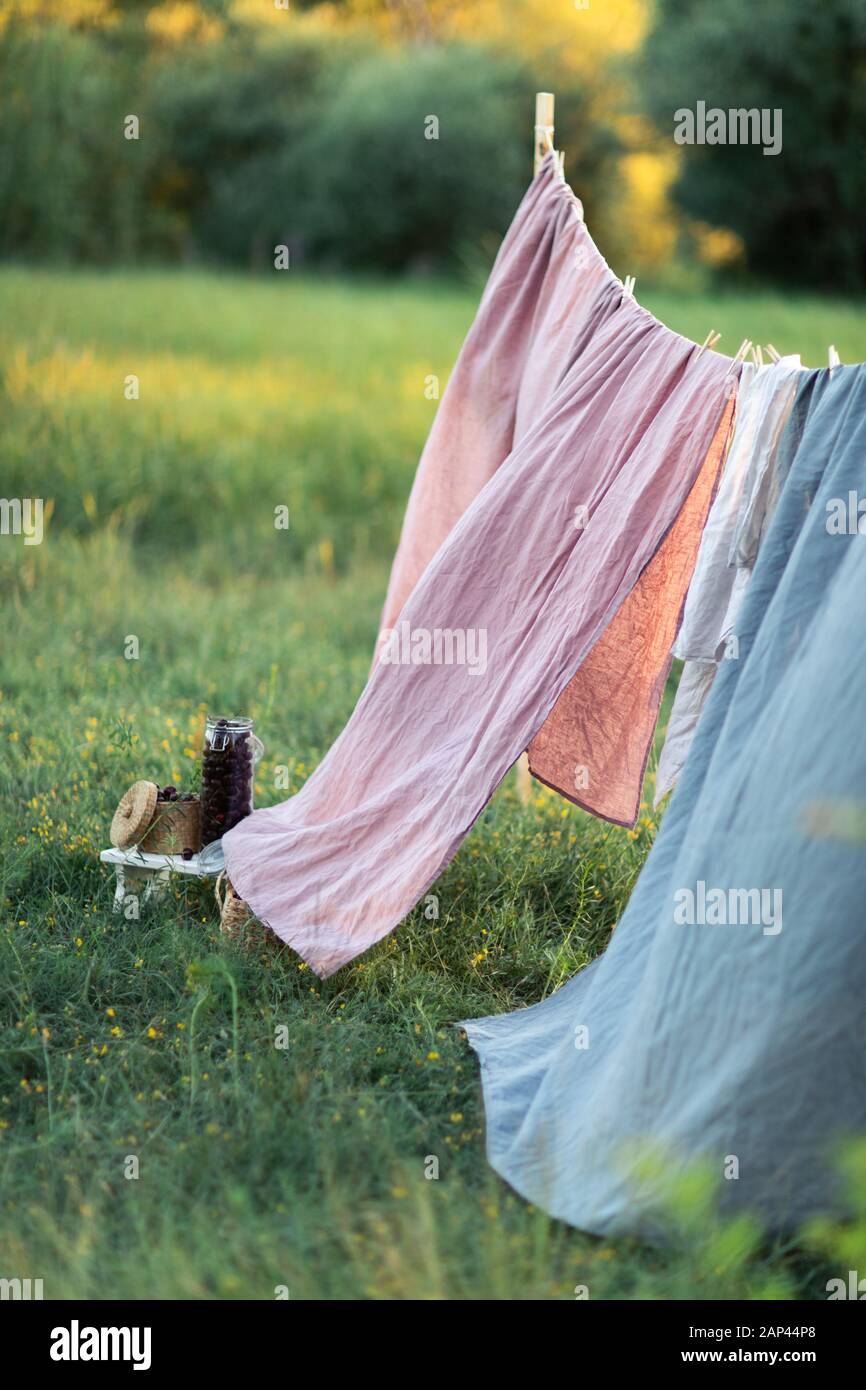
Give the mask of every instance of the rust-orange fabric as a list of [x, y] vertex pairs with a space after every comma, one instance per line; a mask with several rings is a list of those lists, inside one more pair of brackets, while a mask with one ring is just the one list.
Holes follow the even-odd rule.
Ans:
[[642, 782], [670, 663], [670, 656], [705, 523], [730, 438], [734, 404], [731, 396], [700, 471], [680, 513], [652, 559], [561, 695], [528, 749], [531, 774], [585, 809], [617, 824], [632, 826], [637, 819]]

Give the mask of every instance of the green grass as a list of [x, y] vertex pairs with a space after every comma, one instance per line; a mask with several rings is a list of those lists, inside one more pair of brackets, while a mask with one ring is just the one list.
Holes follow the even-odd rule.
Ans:
[[[259, 805], [279, 800], [274, 768], [287, 765], [296, 791], [341, 729], [364, 683], [391, 554], [415, 464], [435, 407], [423, 394], [427, 373], [445, 378], [474, 309], [472, 291], [445, 285], [254, 280], [180, 273], [90, 275], [0, 271], [2, 495], [50, 498], [54, 510], [41, 547], [0, 538], [4, 641], [0, 709], [0, 907], [0, 1277], [43, 1277], [46, 1297], [264, 1297], [285, 1284], [295, 1298], [570, 1298], [579, 1283], [595, 1298], [822, 1296], [825, 1252], [846, 1250], [839, 1232], [822, 1232], [810, 1255], [762, 1243], [752, 1227], [719, 1225], [699, 1179], [677, 1198], [681, 1239], [661, 1254], [628, 1241], [600, 1242], [552, 1222], [509, 1192], [485, 1166], [477, 1066], [451, 1020], [520, 1006], [546, 996], [604, 947], [651, 842], [656, 823], [647, 811], [635, 833], [594, 822], [540, 787], [527, 808], [504, 786], [437, 885], [438, 921], [417, 910], [390, 939], [323, 985], [277, 944], [245, 950], [221, 940], [211, 890], [178, 881], [163, 904], [128, 922], [111, 911], [113, 880], [98, 860], [118, 796], [135, 777], [188, 783], [205, 710], [251, 713], [268, 747], [256, 790]], [[676, 328], [702, 339], [712, 325], [731, 349], [747, 334], [822, 363], [832, 340], [846, 361], [866, 355], [862, 306], [776, 298], [679, 299], [669, 293], [644, 300]], [[274, 506], [290, 507], [290, 531], [273, 529]], [[124, 400], [124, 378], [139, 375], [140, 400]], [[128, 635], [139, 637], [139, 660], [123, 658]], [[427, 1156], [439, 1159], [439, 1181], [424, 1179]], [[140, 1177], [127, 1179], [129, 1155], [139, 1158]], [[288, 1048], [273, 1045], [285, 1025]]]

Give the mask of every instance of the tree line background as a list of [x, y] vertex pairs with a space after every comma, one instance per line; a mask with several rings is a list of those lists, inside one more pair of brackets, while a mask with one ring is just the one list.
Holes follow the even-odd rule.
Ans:
[[[483, 270], [528, 180], [534, 91], [552, 89], [557, 96], [557, 144], [565, 150], [567, 177], [584, 202], [590, 227], [611, 264], [624, 272], [688, 275], [700, 266], [733, 275], [857, 292], [866, 285], [866, 161], [866, 5], [851, 0], [592, 0], [585, 10], [565, 0], [429, 0], [349, 0], [321, 5], [279, 0], [198, 0], [191, 4], [143, 0], [0, 0], [0, 255], [5, 259], [72, 263], [189, 262], [267, 268], [276, 244], [288, 245], [294, 264], [378, 272]], [[709, 106], [782, 108], [783, 151], [773, 159], [756, 147], [677, 147], [673, 140], [674, 111], [702, 100]], [[124, 139], [124, 119], [138, 116], [139, 139]], [[425, 139], [425, 118], [438, 119], [438, 139]]]

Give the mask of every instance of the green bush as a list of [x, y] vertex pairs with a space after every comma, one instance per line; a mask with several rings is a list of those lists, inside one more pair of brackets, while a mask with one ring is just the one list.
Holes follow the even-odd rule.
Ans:
[[[313, 36], [276, 44], [261, 44], [242, 32], [209, 46], [190, 45], [156, 67], [148, 97], [164, 150], [161, 193], [167, 207], [186, 227], [187, 249], [204, 260], [257, 265], [273, 261], [273, 245], [285, 242], [295, 217], [301, 148], [318, 103], [325, 73], [332, 59], [333, 45]], [[356, 46], [348, 41], [342, 62]]]
[[295, 224], [311, 256], [344, 266], [401, 270], [413, 265], [436, 266], [453, 262], [465, 246], [482, 244], [504, 232], [527, 182], [529, 160], [527, 106], [530, 81], [517, 64], [467, 46], [409, 48], [400, 52], [372, 53], [333, 80], [303, 146]]
[[[272, 263], [275, 245], [288, 245], [292, 257], [337, 266], [391, 270], [452, 264], [466, 246], [476, 246], [504, 231], [527, 181], [526, 96], [530, 84], [518, 65], [467, 46], [405, 48], [383, 53], [359, 36], [342, 36], [337, 43], [312, 34], [276, 45], [256, 43], [242, 34], [208, 51], [191, 48], [158, 71], [150, 97], [167, 153], [167, 185], [175, 190], [170, 206], [187, 224], [191, 245], [202, 258], [262, 266]], [[439, 120], [438, 138], [428, 138], [430, 116]]]
[[[53, 261], [122, 262], [145, 259], [182, 259], [265, 267], [272, 265], [275, 245], [289, 245], [293, 264], [304, 258], [329, 265], [391, 270], [452, 265], [457, 258], [486, 256], [506, 227], [526, 184], [529, 162], [529, 97], [533, 82], [517, 62], [468, 45], [410, 45], [382, 51], [365, 31], [326, 33], [303, 29], [280, 41], [234, 25], [217, 41], [160, 46], [133, 16], [107, 31], [71, 30], [63, 25], [10, 23], [0, 35], [0, 188], [5, 215], [0, 231], [0, 256]], [[133, 113], [140, 119], [140, 139], [124, 139], [124, 118]], [[432, 139], [431, 116], [440, 122]]]
[[0, 255], [51, 259], [104, 261], [132, 258], [146, 249], [148, 236], [158, 239], [159, 210], [146, 210], [145, 199], [156, 153], [154, 142], [124, 140], [123, 117], [141, 112], [131, 46], [106, 61], [105, 47], [97, 37], [53, 25], [31, 30], [11, 22], [0, 37], [0, 205], [5, 210], [0, 226]]
[[[35, 261], [109, 263], [177, 260], [270, 268], [276, 246], [288, 245], [291, 263], [394, 272], [410, 269], [486, 269], [529, 179], [532, 94], [541, 84], [557, 87], [557, 134], [569, 152], [569, 170], [591, 215], [603, 212], [620, 146], [612, 129], [588, 118], [589, 92], [575, 87], [552, 55], [540, 74], [519, 58], [474, 43], [401, 42], [385, 46], [374, 29], [295, 26], [276, 34], [224, 18], [219, 38], [197, 30], [182, 41], [167, 42], [146, 26], [142, 9], [120, 9], [104, 28], [14, 17], [0, 32], [0, 257]], [[140, 139], [124, 139], [125, 117], [139, 117]]]

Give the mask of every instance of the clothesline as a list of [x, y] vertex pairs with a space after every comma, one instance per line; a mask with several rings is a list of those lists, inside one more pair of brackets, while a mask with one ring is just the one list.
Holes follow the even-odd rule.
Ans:
[[[555, 171], [566, 187], [576, 206], [579, 216], [583, 219], [582, 203], [565, 179], [562, 153], [555, 150], [552, 144], [553, 125], [549, 127], [551, 133], [548, 153], [553, 158]], [[736, 363], [744, 360], [751, 351], [755, 367], [764, 367], [762, 347], [746, 337], [741, 343], [731, 362]], [[694, 343], [700, 353], [708, 348], [715, 349], [715, 344], [721, 340], [722, 335], [711, 328], [701, 344]], [[628, 275], [621, 281], [624, 297], [634, 299], [636, 284], [636, 277]], [[832, 369], [843, 365], [834, 344], [828, 346], [828, 367]], [[772, 343], [764, 345], [772, 363], [778, 363], [781, 359], [781, 355]]]
[[[564, 152], [554, 149], [554, 124], [555, 98], [552, 93], [538, 91], [536, 95], [535, 109], [533, 175], [537, 176], [546, 157], [553, 156], [558, 175], [565, 183], [564, 166]], [[758, 367], [763, 365], [762, 348], [748, 339], [744, 339], [733, 360], [740, 361], [751, 351], [754, 363]], [[636, 282], [635, 276], [627, 275], [622, 283], [625, 296], [633, 298]], [[711, 328], [701, 346], [701, 350], [714, 346], [722, 336]], [[835, 347], [832, 343], [828, 349], [828, 367], [842, 365]], [[773, 362], [780, 361], [780, 355], [771, 344], [767, 344], [767, 352]], [[578, 207], [583, 208], [578, 198], [572, 193]]]

